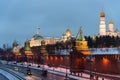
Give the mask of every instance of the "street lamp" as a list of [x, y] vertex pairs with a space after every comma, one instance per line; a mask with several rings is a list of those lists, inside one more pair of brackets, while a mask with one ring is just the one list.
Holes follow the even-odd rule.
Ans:
[[94, 79], [93, 78], [92, 71], [92, 55], [90, 55], [90, 80]]
[[53, 72], [54, 70], [54, 63], [53, 65]]
[[90, 71], [89, 69], [90, 76], [90, 80], [94, 79], [93, 78], [92, 71], [92, 61], [93, 63], [92, 59], [92, 55], [91, 54], [87, 57], [88, 63], [89, 61], [89, 65]]
[[61, 63], [60, 65], [60, 73], [61, 71]]
[[[65, 75], [66, 79], [64, 80], [68, 80], [67, 68], [67, 63], [66, 65], [66, 77]], [[66, 53], [66, 55], [66, 62], [68, 58], [67, 55]]]

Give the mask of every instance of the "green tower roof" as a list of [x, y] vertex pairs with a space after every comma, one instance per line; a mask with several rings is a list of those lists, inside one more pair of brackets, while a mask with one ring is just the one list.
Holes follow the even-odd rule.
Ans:
[[76, 37], [76, 41], [85, 41], [85, 38], [82, 31], [82, 27], [80, 27], [80, 29]]
[[25, 44], [25, 51], [31, 51], [30, 45], [29, 41], [26, 41]]

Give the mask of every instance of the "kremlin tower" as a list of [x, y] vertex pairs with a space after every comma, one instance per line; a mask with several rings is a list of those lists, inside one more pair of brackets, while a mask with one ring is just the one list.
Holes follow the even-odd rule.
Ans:
[[13, 54], [16, 56], [21, 56], [20, 50], [20, 46], [19, 48], [18, 44], [16, 40], [13, 42]]
[[40, 50], [40, 54], [44, 55], [48, 55], [48, 53], [45, 47], [45, 41], [43, 39], [41, 42]]
[[88, 46], [87, 41], [86, 41], [82, 31], [82, 27], [81, 27], [77, 35], [75, 43], [75, 49], [71, 52], [70, 53], [70, 72], [73, 73], [79, 73], [84, 71], [85, 65], [85, 56], [87, 55], [91, 55], [91, 53], [88, 49]]
[[105, 17], [105, 13], [102, 11], [100, 14], [100, 22], [99, 31], [99, 35], [104, 36], [106, 35], [106, 30]]
[[88, 55], [92, 53], [89, 51], [88, 50], [88, 45], [87, 41], [86, 41], [82, 31], [82, 27], [81, 27], [77, 35], [76, 40], [75, 47], [77, 51], [83, 53], [81, 54]]
[[25, 55], [29, 56], [33, 55], [31, 49], [29, 41], [26, 41], [25, 44]]

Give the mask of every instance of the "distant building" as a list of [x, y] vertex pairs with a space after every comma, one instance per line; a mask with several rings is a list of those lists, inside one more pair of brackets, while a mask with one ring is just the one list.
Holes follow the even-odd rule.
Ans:
[[22, 47], [19, 46], [16, 40], [14, 40], [13, 45], [13, 54], [17, 56], [21, 55], [20, 50]]
[[72, 37], [70, 29], [67, 29], [65, 34], [62, 35], [60, 39], [53, 37], [45, 37], [41, 36], [38, 32], [29, 40], [30, 44], [30, 47], [41, 46], [41, 41], [45, 40], [43, 41], [45, 41], [45, 45], [50, 44], [55, 44], [57, 42], [63, 41], [64, 42], [72, 38], [73, 36]]
[[70, 29], [67, 29], [65, 33], [65, 34], [62, 35], [60, 41], [63, 41], [64, 42], [72, 38], [73, 37], [75, 36], [72, 36], [71, 31]]
[[39, 46], [41, 46], [41, 41], [45, 40], [43, 41], [45, 41], [45, 45], [50, 44], [54, 44], [59, 40], [54, 37], [46, 37], [46, 38], [42, 36], [37, 32], [30, 40], [29, 43], [30, 41], [30, 47]]
[[108, 32], [106, 29], [105, 17], [105, 13], [102, 11], [100, 14], [100, 19], [99, 32], [99, 36], [108, 36], [106, 35], [113, 36], [120, 36], [120, 31], [118, 29], [114, 30], [114, 22], [112, 21], [110, 21], [108, 27]]

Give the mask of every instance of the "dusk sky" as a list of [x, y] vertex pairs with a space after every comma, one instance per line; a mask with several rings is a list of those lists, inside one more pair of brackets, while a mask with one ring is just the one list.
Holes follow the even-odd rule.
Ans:
[[115, 30], [117, 27], [120, 31], [120, 0], [0, 0], [0, 45], [7, 44], [11, 45], [15, 39], [17, 40], [19, 44], [23, 45], [25, 41], [30, 39], [36, 32], [36, 28], [39, 27], [40, 29], [40, 35], [47, 37], [49, 36], [53, 36], [59, 38], [60, 38], [63, 33], [65, 33], [65, 31], [68, 27], [71, 30], [73, 35], [76, 36], [77, 33], [81, 25], [85, 36], [92, 36], [95, 34], [97, 35], [99, 32], [99, 15], [102, 10], [105, 12], [106, 16], [106, 24], [108, 28], [108, 23], [110, 20], [114, 21], [115, 26]]

